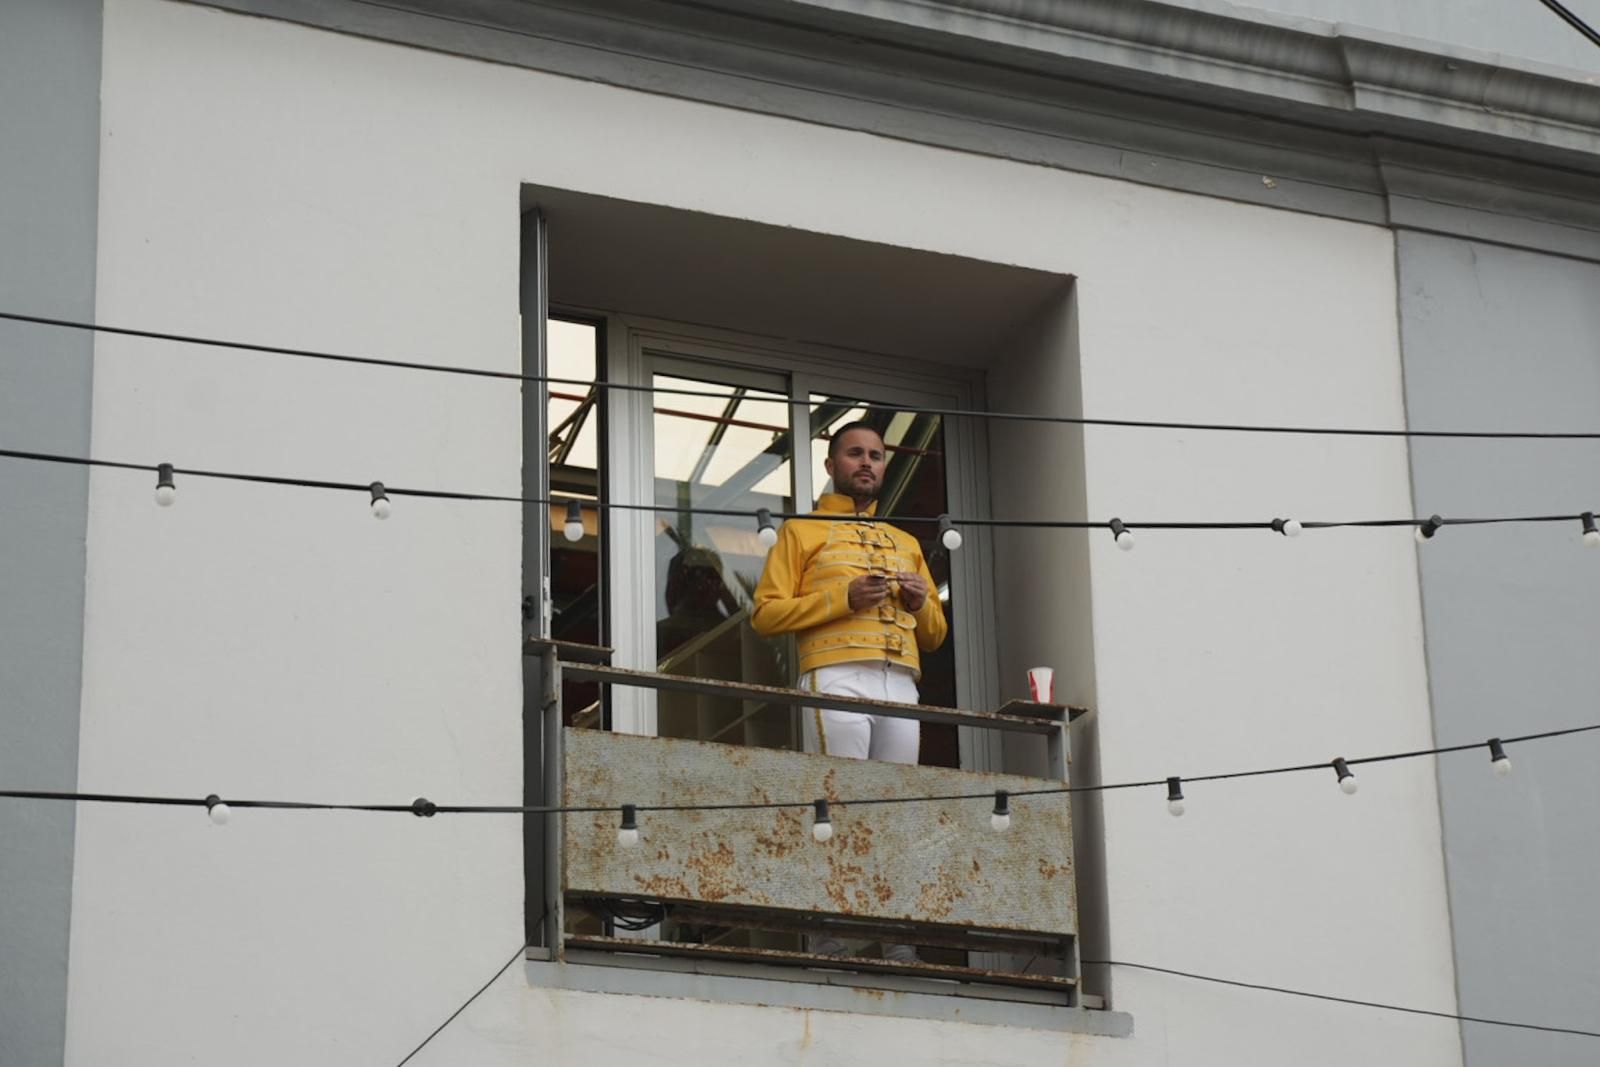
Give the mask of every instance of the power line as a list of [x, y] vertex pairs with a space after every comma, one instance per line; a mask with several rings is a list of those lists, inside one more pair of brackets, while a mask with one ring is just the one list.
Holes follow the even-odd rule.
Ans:
[[[0, 311], [0, 319], [53, 327], [296, 358], [551, 385], [567, 385], [595, 389], [729, 400], [730, 393], [672, 387], [579, 379], [357, 355], [212, 338]], [[1600, 440], [1600, 431], [1462, 431], [1249, 424], [1082, 417], [927, 406], [894, 404], [893, 411], [949, 417], [1086, 426], [1214, 432], [1390, 438], [1429, 438], [1515, 440]], [[809, 398], [773, 397], [759, 397], [762, 402], [811, 407]], [[884, 402], [830, 395], [828, 400], [886, 408]]]
[[[180, 475], [197, 478], [373, 494], [375, 504], [380, 495], [460, 501], [517, 503], [523, 505], [556, 506], [576, 504], [594, 509], [737, 518], [755, 521], [764, 513], [773, 519], [907, 524], [947, 522], [972, 527], [1058, 529], [1085, 529], [1203, 530], [1218, 531], [1267, 530], [1284, 533], [1285, 519], [1229, 521], [1044, 520], [938, 516], [887, 516], [696, 507], [673, 504], [641, 504], [581, 499], [577, 497], [554, 498], [398, 487], [381, 482], [365, 483], [269, 475], [111, 460], [14, 449], [0, 449], [0, 458], [67, 465], [150, 472], [164, 478]], [[1378, 528], [1414, 527], [1429, 538], [1440, 527], [1517, 524], [1582, 523], [1587, 532], [1594, 524], [1594, 511], [1524, 516], [1399, 518], [1292, 522], [1295, 529]]]
[[1539, 0], [1542, 4], [1595, 45], [1600, 45], [1600, 33], [1590, 26], [1580, 17], [1557, 0]]
[[413, 1058], [472, 1003], [508, 970], [517, 959], [525, 955], [526, 947], [520, 944], [515, 954], [481, 987], [474, 993], [415, 1048], [395, 1066], [402, 1067]]
[[[582, 814], [615, 813], [624, 808], [622, 802], [600, 805], [444, 805], [420, 797], [407, 804], [339, 803], [251, 799], [224, 799], [215, 794], [205, 798], [59, 791], [0, 789], [0, 797], [56, 801], [215, 808], [219, 804], [239, 809], [400, 813], [423, 817], [450, 814]], [[1503, 746], [1600, 731], [1598, 723], [1476, 742], [1335, 760], [1348, 767], [1450, 754], [1488, 748], [1491, 754], [1503, 753]], [[804, 800], [683, 804], [627, 805], [637, 812], [699, 812], [814, 808], [815, 799]], [[833, 808], [985, 800], [995, 799], [995, 791], [987, 792], [836, 799], [828, 801]], [[1046, 787], [1006, 792], [1009, 798], [1079, 794], [1168, 786], [1174, 779], [1162, 777], [1094, 785]], [[1283, 766], [1181, 777], [1179, 781], [1189, 783], [1218, 781], [1329, 770], [1333, 763], [1322, 761]], [[826, 704], [826, 694], [818, 694], [819, 703]]]
[[1426, 1016], [1456, 1021], [1542, 1032], [1600, 1038], [1600, 1031], [1594, 1031], [1464, 1015], [1298, 990], [1270, 985], [1239, 981], [1144, 964], [1113, 960], [1082, 960], [1083, 965], [1110, 966], [1136, 969], [1229, 986], [1271, 992], [1286, 995], [1401, 1013]]

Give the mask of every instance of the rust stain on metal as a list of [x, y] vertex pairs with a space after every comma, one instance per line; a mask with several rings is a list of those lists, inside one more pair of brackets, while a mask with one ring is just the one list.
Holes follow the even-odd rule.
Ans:
[[706, 847], [692, 848], [685, 865], [696, 876], [697, 898], [709, 902], [717, 902], [733, 897], [748, 897], [748, 888], [738, 880], [735, 851], [726, 840], [716, 837], [714, 847], [710, 846], [711, 834], [702, 836], [707, 843]]
[[781, 809], [776, 811], [771, 830], [757, 829], [754, 835], [755, 848], [759, 854], [775, 858], [785, 857], [802, 845], [806, 839], [800, 818], [793, 812]]
[[874, 896], [879, 904], [885, 904], [894, 897], [894, 884], [881, 875], [874, 875], [872, 879], [872, 889]]
[[687, 883], [680, 877], [658, 874], [650, 876], [634, 875], [634, 881], [637, 887], [636, 892], [651, 896], [671, 898], [688, 899], [691, 895]]
[[917, 902], [917, 911], [931, 919], [943, 919], [951, 914], [960, 900], [967, 894], [953, 871], [941, 867], [934, 881], [921, 884]]
[[982, 801], [915, 804], [838, 804], [833, 811], [834, 835], [826, 844], [812, 840], [810, 808], [639, 812], [643, 848], [620, 848], [612, 806], [624, 799], [639, 806], [794, 801], [822, 796], [866, 799], [1038, 788], [1038, 780], [683, 740], [568, 729], [564, 735], [564, 803], [574, 806], [605, 805], [608, 811], [568, 818], [562, 877], [568, 891], [584, 895], [647, 897], [722, 906], [755, 906], [806, 915], [825, 914], [1055, 935], [1076, 933], [1070, 812], [1065, 803], [1039, 804], [1011, 834], [994, 834], [989, 827], [989, 805]]

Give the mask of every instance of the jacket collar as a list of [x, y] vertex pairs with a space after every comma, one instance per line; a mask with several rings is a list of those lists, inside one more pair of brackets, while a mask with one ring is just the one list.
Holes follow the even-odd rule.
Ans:
[[821, 512], [834, 513], [875, 515], [877, 506], [876, 499], [871, 503], [864, 512], [858, 512], [852, 498], [843, 494], [829, 492], [821, 495], [817, 503], [817, 510]]

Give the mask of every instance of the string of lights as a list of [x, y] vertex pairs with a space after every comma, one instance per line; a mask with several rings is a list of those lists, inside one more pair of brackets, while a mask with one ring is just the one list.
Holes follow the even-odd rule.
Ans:
[[[579, 388], [729, 400], [729, 393], [669, 386], [590, 380], [341, 353], [228, 340], [0, 311], [0, 320], [106, 334], [294, 358], [540, 384], [574, 386]], [[896, 412], [997, 421], [1014, 421], [1083, 426], [1211, 432], [1391, 438], [1425, 438], [1515, 440], [1600, 440], [1600, 431], [1517, 431], [1400, 429], [1330, 426], [1280, 425], [1085, 417], [899, 404], [892, 405]], [[812, 407], [810, 398], [762, 397], [763, 402]], [[883, 406], [878, 401], [830, 395], [829, 399], [858, 404]]]
[[938, 516], [886, 516], [699, 507], [670, 504], [646, 504], [559, 497], [539, 497], [400, 487], [378, 481], [364, 483], [180, 467], [170, 463], [147, 464], [14, 449], [0, 449], [0, 458], [88, 467], [156, 473], [155, 503], [167, 508], [177, 503], [177, 476], [367, 494], [372, 515], [383, 520], [393, 515], [393, 497], [565, 507], [563, 535], [574, 543], [585, 536], [583, 509], [739, 518], [755, 522], [760, 543], [769, 547], [777, 542], [776, 519], [937, 525], [941, 545], [954, 552], [965, 542], [959, 527], [1109, 530], [1118, 548], [1129, 551], [1136, 545], [1132, 530], [1271, 531], [1292, 539], [1309, 530], [1412, 527], [1419, 544], [1431, 541], [1444, 526], [1571, 523], [1579, 525], [1582, 544], [1600, 548], [1600, 533], [1594, 511], [1526, 516], [1396, 518], [1316, 521], [1278, 518], [1267, 520], [1215, 521], [1052, 520]]
[[1356, 794], [1359, 783], [1351, 767], [1451, 754], [1486, 749], [1495, 775], [1504, 776], [1512, 772], [1506, 746], [1600, 731], [1600, 723], [1584, 725], [1461, 744], [1326, 761], [1189, 776], [1174, 776], [1089, 785], [1062, 785], [1023, 790], [799, 800], [681, 804], [527, 805], [446, 805], [419, 796], [408, 803], [330, 803], [260, 799], [225, 799], [214, 793], [204, 797], [35, 790], [0, 789], [0, 798], [130, 805], [204, 807], [213, 823], [223, 825], [230, 821], [234, 810], [334, 811], [409, 814], [422, 818], [455, 814], [572, 815], [607, 813], [620, 814], [618, 844], [626, 848], [639, 843], [639, 814], [810, 809], [813, 813], [813, 837], [822, 842], [832, 836], [831, 813], [837, 808], [993, 800], [990, 826], [999, 833], [1009, 829], [1013, 799], [1166, 787], [1169, 813], [1180, 817], [1186, 808], [1182, 785], [1299, 773], [1333, 771], [1343, 793]]

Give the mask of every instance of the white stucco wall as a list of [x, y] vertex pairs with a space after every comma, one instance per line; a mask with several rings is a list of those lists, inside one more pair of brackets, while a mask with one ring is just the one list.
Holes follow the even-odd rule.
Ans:
[[[103, 322], [506, 369], [517, 368], [518, 185], [545, 184], [1076, 274], [1087, 413], [1397, 425], [1401, 420], [1391, 240], [1385, 231], [1066, 174], [357, 40], [160, 0], [106, 0], [98, 314]], [[372, 521], [363, 497], [183, 480], [175, 509], [155, 509], [147, 477], [99, 471], [92, 482], [80, 789], [355, 800], [514, 802], [520, 797], [519, 526], [512, 506], [399, 500], [388, 524]], [[69, 1008], [69, 1062], [300, 1064], [396, 1061], [504, 961], [522, 936], [520, 832], [516, 819], [240, 814], [222, 830], [193, 810], [84, 808], [78, 829]], [[1403, 531], [1312, 536], [1145, 534], [1131, 556], [1091, 538], [1096, 668], [1105, 779], [1214, 771], [1428, 744], [1413, 545]], [[1454, 1003], [1432, 769], [1413, 762], [1363, 773], [1364, 792], [1348, 799], [1324, 775], [1191, 789], [1191, 814], [1174, 821], [1157, 793], [1114, 793], [1105, 801], [1112, 951], [1119, 958], [1449, 1011]], [[414, 1063], [643, 1062], [1310, 1064], [1460, 1062], [1454, 1025], [1118, 971], [1115, 1006], [1136, 1018], [1131, 1040], [531, 989], [516, 967]], [[515, 493], [520, 462], [517, 390], [503, 384], [100, 339], [92, 450], [108, 458]], [[1129, 518], [1366, 517], [1410, 512], [1403, 445], [1096, 431], [1087, 434], [1089, 514]]]

